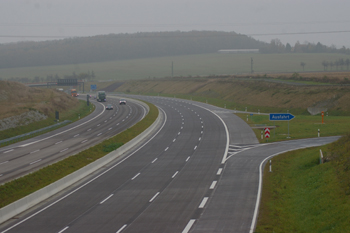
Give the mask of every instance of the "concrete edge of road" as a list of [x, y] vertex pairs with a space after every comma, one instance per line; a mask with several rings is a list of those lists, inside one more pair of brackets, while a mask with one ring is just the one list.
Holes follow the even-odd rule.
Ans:
[[77, 182], [92, 173], [116, 159], [120, 157], [130, 150], [141, 144], [147, 137], [149, 135], [155, 132], [160, 127], [162, 122], [164, 118], [162, 111], [159, 111], [159, 115], [153, 124], [148, 128], [136, 137], [121, 147], [116, 150], [97, 160], [93, 162], [73, 173], [43, 188], [23, 198], [0, 209], [0, 224], [29, 209], [54, 195]]

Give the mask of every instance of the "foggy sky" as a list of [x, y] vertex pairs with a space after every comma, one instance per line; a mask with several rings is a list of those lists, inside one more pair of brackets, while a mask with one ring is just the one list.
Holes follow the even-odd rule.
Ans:
[[[267, 42], [277, 38], [281, 40], [283, 44], [289, 43], [293, 46], [296, 41], [315, 43], [319, 42], [329, 46], [334, 45], [338, 48], [344, 46], [350, 49], [350, 1], [346, 0], [215, 0], [59, 0], [55, 1], [49, 0], [0, 0], [0, 43], [27, 41], [52, 40], [67, 37], [76, 37], [115, 33], [131, 33], [135, 32], [210, 30], [234, 32], [249, 35], [256, 39]], [[315, 34], [315, 32], [325, 32]], [[298, 33], [292, 35], [288, 33]]]

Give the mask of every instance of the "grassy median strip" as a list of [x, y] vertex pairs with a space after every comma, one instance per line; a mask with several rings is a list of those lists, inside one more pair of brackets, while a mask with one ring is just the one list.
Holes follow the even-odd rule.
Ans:
[[[350, 226], [349, 222], [350, 216], [350, 162], [349, 158], [350, 138], [349, 134], [336, 142], [325, 146], [294, 151], [277, 156], [272, 159], [272, 172], [269, 172], [268, 163], [264, 170], [264, 175], [262, 196], [256, 233], [285, 232], [321, 232], [325, 233], [350, 232]], [[322, 149], [326, 159], [326, 163], [320, 164], [320, 149]]]
[[153, 104], [147, 103], [150, 109], [149, 113], [139, 122], [130, 128], [111, 138], [99, 144], [70, 157], [32, 173], [25, 176], [4, 184], [0, 186], [0, 208], [5, 206], [30, 194], [64, 177], [94, 161], [106, 155], [112, 150], [114, 150], [131, 140], [148, 128], [155, 121], [158, 116], [158, 109]]

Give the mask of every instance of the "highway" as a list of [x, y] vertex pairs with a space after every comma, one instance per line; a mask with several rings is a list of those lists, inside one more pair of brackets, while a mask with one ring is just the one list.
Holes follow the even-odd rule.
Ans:
[[12, 219], [0, 227], [0, 231], [5, 232], [123, 232], [251, 232], [255, 225], [261, 185], [260, 168], [264, 159], [284, 151], [305, 147], [321, 145], [334, 141], [338, 137], [297, 140], [293, 140], [286, 142], [266, 144], [259, 144], [253, 132], [247, 124], [228, 110], [201, 103], [170, 98], [133, 96], [154, 103], [165, 116], [160, 129], [141, 146], [93, 175], [37, 207]]
[[[77, 153], [110, 137], [126, 129], [139, 121], [145, 115], [147, 110], [143, 106], [138, 103], [134, 103], [131, 101], [126, 105], [119, 105], [119, 99], [115, 98], [110, 98], [105, 102], [99, 102], [93, 101], [97, 109], [88, 116], [78, 121], [64, 127], [28, 140], [0, 148], [0, 183], [4, 183], [11, 180], [24, 175], [69, 156]], [[105, 110], [105, 104], [113, 104], [114, 110]]]

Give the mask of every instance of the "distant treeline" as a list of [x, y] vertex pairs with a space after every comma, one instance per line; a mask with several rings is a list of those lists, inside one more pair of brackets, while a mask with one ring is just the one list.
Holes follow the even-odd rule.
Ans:
[[298, 40], [293, 47], [288, 42], [285, 46], [279, 39], [274, 39], [269, 43], [271, 44], [267, 44], [258, 51], [261, 53], [340, 53], [350, 55], [350, 49], [343, 46], [342, 48], [338, 49], [334, 46], [335, 45], [329, 47], [329, 46], [324, 45], [319, 42], [317, 44], [311, 43], [305, 42], [307, 43], [301, 44]]
[[331, 61], [332, 62], [324, 61], [322, 63], [323, 68], [324, 66], [324, 71], [328, 70], [328, 68], [329, 66], [331, 71], [333, 70], [333, 66], [335, 66], [337, 71], [339, 66], [342, 71], [344, 66], [346, 66], [348, 71], [349, 69], [350, 63], [350, 59], [348, 58], [345, 59], [341, 58], [333, 62]]
[[147, 32], [128, 34], [114, 34], [49, 41], [39, 42], [22, 42], [6, 44], [0, 44], [0, 68], [6, 68], [36, 66], [58, 65], [108, 61], [113, 60], [135, 59], [141, 58], [210, 53], [214, 53], [221, 49], [259, 49], [267, 45], [266, 43], [258, 41], [250, 37], [232, 32], [202, 31], [192, 31], [188, 32], [174, 31], [172, 32]]
[[[58, 75], [46, 75], [46, 79], [45, 77], [42, 77], [36, 76], [32, 78], [26, 77], [12, 77], [6, 80], [11, 81], [13, 81], [23, 83], [30, 83], [49, 82], [57, 82], [58, 79], [76, 79], [86, 81], [90, 81], [95, 80], [96, 77], [94, 71], [89, 71], [86, 73], [84, 72], [77, 74], [74, 72], [73, 71], [72, 75], [63, 75], [63, 77], [61, 77]], [[1, 80], [2, 80], [1, 76], [0, 79]]]
[[0, 44], [0, 68], [10, 68], [36, 66], [60, 65], [86, 63], [143, 58], [169, 56], [197, 54], [214, 53], [224, 49], [259, 49], [260, 53], [339, 53], [350, 54], [350, 50], [344, 47], [336, 50], [335, 46], [328, 47], [320, 43], [314, 44], [309, 43], [301, 44], [298, 41], [293, 47], [288, 43], [285, 45], [278, 39], [271, 40], [271, 44], [259, 41], [247, 36], [233, 32], [203, 31], [192, 31], [188, 32], [174, 31], [172, 32], [147, 32], [103, 35], [88, 37], [82, 37], [40, 42], [24, 42]]

